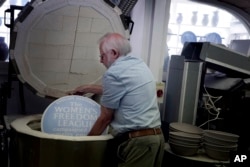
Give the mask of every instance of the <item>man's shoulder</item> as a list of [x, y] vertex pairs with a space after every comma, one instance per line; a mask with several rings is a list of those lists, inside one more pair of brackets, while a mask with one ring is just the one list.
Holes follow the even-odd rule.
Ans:
[[138, 69], [142, 69], [145, 70], [146, 65], [143, 61], [142, 59], [136, 57], [130, 56], [125, 56], [123, 57], [111, 65], [107, 71], [106, 72], [104, 76], [111, 76], [119, 78], [125, 74], [131, 73], [131, 69], [133, 71], [138, 71]]

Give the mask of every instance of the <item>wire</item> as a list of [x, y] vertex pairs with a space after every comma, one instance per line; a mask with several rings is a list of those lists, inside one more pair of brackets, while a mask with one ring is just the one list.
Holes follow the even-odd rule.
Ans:
[[223, 96], [213, 96], [209, 94], [204, 85], [204, 89], [206, 93], [206, 94], [203, 95], [204, 109], [211, 115], [215, 116], [214, 118], [207, 121], [200, 125], [199, 127], [201, 127], [212, 121], [219, 120], [217, 119], [222, 119], [224, 118], [219, 118], [219, 113], [220, 115], [221, 108], [217, 108], [215, 105], [216, 102], [220, 100]]

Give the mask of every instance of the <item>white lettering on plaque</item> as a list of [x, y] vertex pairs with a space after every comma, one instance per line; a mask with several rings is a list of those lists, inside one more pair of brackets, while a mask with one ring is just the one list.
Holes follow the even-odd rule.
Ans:
[[41, 131], [47, 133], [52, 134], [56, 134], [70, 136], [86, 136], [89, 132], [100, 114], [100, 105], [91, 99], [86, 97], [75, 95], [71, 95], [73, 96], [68, 96], [62, 97], [58, 99], [53, 102], [48, 106], [43, 114], [41, 122]]

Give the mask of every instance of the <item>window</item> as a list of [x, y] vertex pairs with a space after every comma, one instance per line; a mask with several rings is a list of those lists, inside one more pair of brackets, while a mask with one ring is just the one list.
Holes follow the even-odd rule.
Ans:
[[[6, 0], [2, 5], [0, 8], [0, 37], [3, 37], [4, 38], [4, 42], [9, 46], [10, 38], [10, 29], [4, 25], [6, 24], [4, 23], [9, 24], [10, 24], [10, 14], [8, 13], [5, 14], [5, 11], [8, 9], [10, 9], [10, 5], [23, 6], [30, 0]], [[15, 12], [16, 17], [18, 13], [19, 12]], [[4, 21], [4, 17], [6, 17], [5, 19]], [[7, 59], [6, 61], [8, 61]]]
[[205, 41], [223, 45], [229, 47], [232, 40], [237, 40], [250, 39], [250, 36], [247, 30], [241, 22], [241, 21], [226, 11], [222, 9], [207, 5], [197, 3], [178, 0], [174, 0], [171, 2], [170, 13], [170, 18], [168, 26], [167, 44], [169, 51], [169, 55], [178, 55], [181, 51], [184, 43], [187, 42], [205, 42]]

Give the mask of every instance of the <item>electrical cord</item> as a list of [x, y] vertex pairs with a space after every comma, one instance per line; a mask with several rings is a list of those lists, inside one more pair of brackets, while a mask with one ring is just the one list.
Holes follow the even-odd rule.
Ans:
[[201, 127], [211, 122], [212, 121], [219, 120], [217, 119], [222, 119], [224, 118], [219, 118], [220, 113], [221, 109], [222, 108], [217, 108], [215, 105], [216, 102], [220, 100], [223, 96], [213, 96], [209, 94], [204, 85], [204, 89], [206, 94], [203, 95], [204, 99], [203, 97], [204, 106], [203, 108], [211, 115], [216, 116], [212, 119], [210, 119], [199, 126], [200, 127]]

